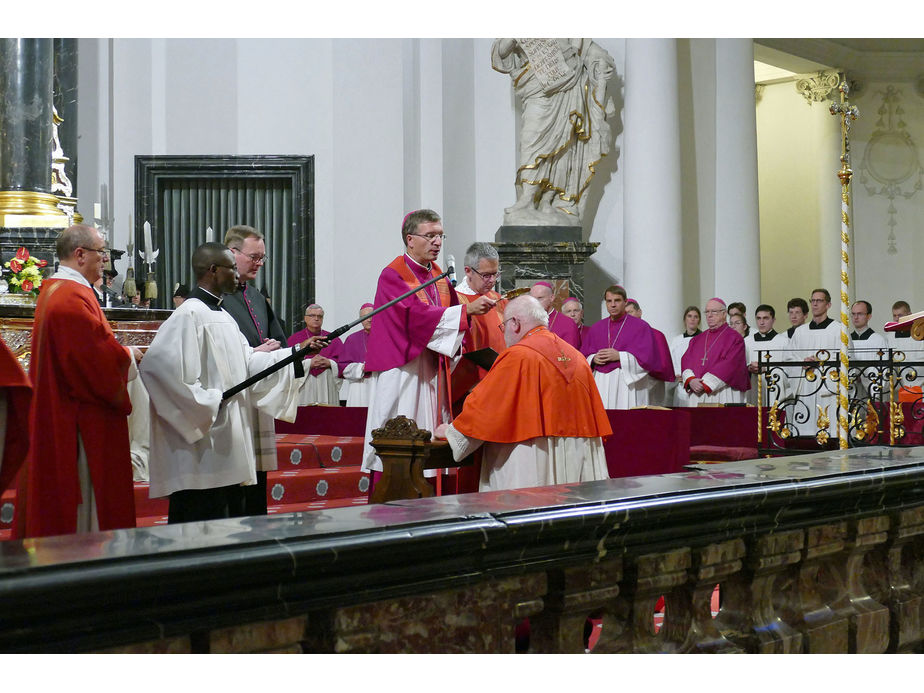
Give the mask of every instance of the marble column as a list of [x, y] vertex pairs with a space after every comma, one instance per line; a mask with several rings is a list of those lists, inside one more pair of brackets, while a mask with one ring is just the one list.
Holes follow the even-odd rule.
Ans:
[[624, 165], [625, 287], [629, 295], [640, 302], [646, 320], [666, 334], [674, 333], [683, 309], [681, 251], [681, 185], [677, 50], [675, 39], [628, 39], [626, 43], [624, 143], [623, 153]]
[[58, 200], [51, 192], [53, 57], [53, 39], [1, 38], [0, 43], [0, 228], [66, 226], [66, 216], [57, 208]]
[[715, 136], [716, 146], [715, 169], [715, 220], [715, 294], [729, 301], [742, 301], [748, 307], [749, 323], [753, 321], [754, 310], [760, 302], [760, 244], [758, 200], [756, 113], [755, 104], [753, 43], [751, 39], [715, 39]]
[[78, 48], [77, 38], [55, 38], [54, 43], [54, 72], [53, 103], [62, 122], [58, 129], [60, 144], [68, 160], [65, 164], [65, 172], [72, 185], [71, 197], [78, 198], [77, 178], [78, 168]]

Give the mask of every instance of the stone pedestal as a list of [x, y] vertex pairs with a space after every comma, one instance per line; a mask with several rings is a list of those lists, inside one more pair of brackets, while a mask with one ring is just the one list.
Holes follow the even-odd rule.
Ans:
[[538, 280], [550, 281], [555, 288], [554, 308], [558, 309], [563, 299], [572, 295], [584, 302], [584, 264], [600, 244], [582, 241], [582, 228], [570, 226], [501, 226], [496, 235], [496, 240], [493, 244], [498, 250], [502, 271], [499, 291], [504, 292], [520, 287], [528, 287]]

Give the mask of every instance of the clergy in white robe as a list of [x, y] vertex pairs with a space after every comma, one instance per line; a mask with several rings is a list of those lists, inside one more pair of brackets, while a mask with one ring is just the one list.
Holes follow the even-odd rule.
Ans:
[[593, 371], [596, 384], [606, 409], [625, 409], [652, 404], [652, 395], [657, 383], [672, 380], [673, 376], [666, 340], [661, 344], [655, 332], [643, 319], [630, 315], [626, 311], [627, 298], [625, 290], [614, 284], [605, 290], [604, 297], [609, 316], [592, 326], [581, 349]]
[[[850, 345], [848, 356], [851, 365], [858, 361], [880, 361], [888, 358], [888, 347], [884, 336], [875, 332], [868, 324], [872, 314], [872, 307], [869, 302], [861, 300], [853, 304], [850, 309], [853, 329], [849, 334]], [[850, 394], [851, 398], [859, 397], [864, 398], [870, 396], [870, 386], [873, 385], [873, 397], [878, 396], [878, 384], [880, 373], [875, 367], [865, 367], [856, 379]], [[881, 372], [887, 376], [886, 371]], [[885, 394], [889, 393], [886, 388]]]
[[231, 251], [218, 243], [205, 243], [194, 252], [192, 262], [198, 285], [179, 308], [161, 325], [139, 368], [151, 402], [150, 497], [170, 496], [169, 523], [202, 520], [241, 515], [244, 511], [242, 487], [256, 485], [259, 457], [275, 454], [275, 434], [268, 441], [254, 425], [253, 410], [287, 421], [294, 421], [297, 411], [300, 387], [304, 384], [304, 370], [300, 361], [284, 367], [222, 403], [223, 392], [293, 353], [294, 349], [263, 351], [250, 347], [233, 317], [221, 308], [221, 296], [236, 290], [237, 272]]
[[775, 309], [767, 304], [761, 304], [755, 311], [755, 319], [756, 329], [750, 332], [744, 339], [751, 382], [751, 387], [746, 396], [746, 403], [756, 406], [759, 390], [763, 400], [760, 404], [772, 406], [775, 401], [783, 400], [788, 390], [788, 378], [784, 369], [780, 368], [772, 371], [767, 371], [758, 385], [758, 362], [771, 366], [775, 363], [782, 364], [786, 359], [789, 340], [785, 332], [779, 334], [775, 329]]
[[682, 359], [681, 386], [682, 392], [679, 398], [682, 406], [699, 406], [703, 404], [739, 404], [744, 402], [745, 394], [750, 388], [744, 343], [741, 335], [726, 323], [726, 305], [720, 298], [713, 298], [706, 302], [705, 312], [708, 329], [690, 340], [690, 344]]
[[684, 330], [679, 334], [673, 337], [669, 345], [671, 356], [674, 380], [666, 386], [665, 397], [665, 406], [680, 406], [678, 400], [679, 381], [681, 372], [681, 360], [689, 344], [690, 339], [700, 333], [701, 313], [697, 306], [688, 306], [684, 312]]
[[[370, 403], [368, 407], [362, 468], [372, 473], [370, 495], [383, 466], [371, 445], [372, 431], [383, 426], [390, 419], [400, 415], [413, 419], [420, 429], [434, 431], [438, 423], [450, 422], [448, 388], [449, 359], [458, 353], [469, 324], [467, 315], [482, 314], [493, 307], [493, 301], [484, 295], [462, 306], [448, 280], [443, 278], [373, 317], [368, 343], [365, 370], [370, 373]], [[443, 273], [435, 262], [443, 243], [443, 230], [439, 215], [432, 210], [423, 209], [409, 213], [404, 219], [401, 231], [406, 253], [395, 258], [380, 274], [374, 303], [377, 308]], [[435, 470], [427, 470], [426, 476], [435, 476]]]
[[[816, 368], [804, 367], [801, 373], [791, 370], [790, 384], [800, 403], [795, 409], [787, 408], [786, 413], [796, 435], [814, 437], [821, 429], [831, 431], [830, 422], [836, 422], [836, 400], [837, 384], [829, 379], [822, 381], [822, 372]], [[819, 356], [826, 357], [825, 368], [837, 368], [841, 341], [841, 324], [826, 315], [831, 305], [829, 292], [823, 288], [812, 291], [810, 303], [811, 320], [796, 329], [790, 341], [789, 359], [796, 362], [819, 361]], [[822, 414], [826, 415], [830, 424], [826, 427], [818, 427], [819, 407]], [[813, 372], [814, 380], [808, 379]]]
[[611, 434], [611, 426], [592, 380], [592, 373], [578, 351], [547, 328], [547, 312], [533, 296], [519, 296], [509, 303], [504, 314], [505, 349], [485, 377], [470, 393], [461, 412], [451, 425], [442, 424], [435, 435], [448, 439], [455, 460], [460, 461], [483, 445], [479, 491], [489, 491], [608, 479], [608, 472], [601, 437]]

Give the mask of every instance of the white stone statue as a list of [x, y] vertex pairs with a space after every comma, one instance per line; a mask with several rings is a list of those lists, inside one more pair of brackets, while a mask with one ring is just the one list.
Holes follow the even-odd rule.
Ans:
[[612, 130], [606, 120], [616, 112], [612, 100], [606, 93], [607, 82], [613, 74], [615, 63], [609, 54], [590, 39], [523, 39], [503, 38], [495, 40], [492, 49], [492, 68], [511, 76], [514, 89], [522, 103], [519, 163], [516, 178], [517, 202], [505, 210], [504, 225], [580, 226], [586, 199], [586, 192], [600, 159], [610, 151]]

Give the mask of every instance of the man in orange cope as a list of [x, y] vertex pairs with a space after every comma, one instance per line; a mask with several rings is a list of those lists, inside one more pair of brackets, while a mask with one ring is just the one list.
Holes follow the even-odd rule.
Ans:
[[547, 312], [532, 296], [521, 296], [508, 303], [502, 324], [507, 348], [488, 373], [466, 399], [462, 413], [450, 424], [443, 424], [436, 429], [436, 436], [447, 439], [458, 462], [483, 445], [480, 491], [489, 491], [608, 479], [602, 437], [613, 433], [587, 362], [579, 352], [549, 330]]
[[[463, 341], [463, 352], [472, 352], [489, 347], [499, 354], [506, 348], [501, 326], [507, 301], [493, 289], [501, 274], [497, 250], [487, 242], [475, 242], [467, 249], [464, 261], [465, 278], [455, 287], [461, 305], [470, 303], [481, 296], [486, 296], [495, 302], [493, 308], [480, 315], [469, 316], [470, 327]], [[463, 357], [455, 366], [452, 379], [453, 413], [458, 414], [467, 395], [478, 382], [485, 377], [488, 371]]]

